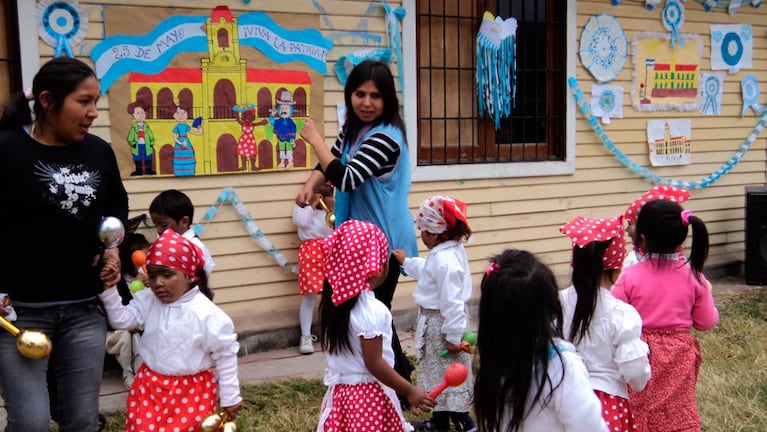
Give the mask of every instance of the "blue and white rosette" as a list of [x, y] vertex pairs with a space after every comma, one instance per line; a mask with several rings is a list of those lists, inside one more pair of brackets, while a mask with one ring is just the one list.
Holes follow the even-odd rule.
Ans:
[[683, 181], [661, 177], [652, 171], [638, 164], [630, 159], [619, 149], [614, 144], [591, 111], [590, 106], [575, 77], [568, 77], [568, 84], [577, 106], [606, 148], [624, 165], [640, 176], [655, 184], [668, 185], [688, 189], [701, 189], [709, 186], [719, 180], [722, 176], [730, 171], [743, 157], [767, 125], [767, 110], [762, 113], [755, 127], [737, 151], [721, 167], [704, 178], [697, 181]]
[[297, 274], [297, 265], [293, 264], [289, 264], [287, 260], [277, 247], [272, 244], [261, 230], [256, 224], [251, 214], [239, 198], [236, 193], [232, 188], [226, 188], [221, 193], [217, 199], [216, 203], [211, 206], [200, 221], [194, 227], [195, 234], [199, 236], [204, 229], [204, 225], [214, 218], [221, 206], [228, 203], [232, 205], [238, 213], [250, 236], [256, 240], [264, 251], [277, 262], [280, 267], [289, 272]]
[[86, 34], [88, 23], [88, 17], [80, 7], [77, 0], [41, 0], [37, 6], [37, 15], [39, 22], [38, 34], [47, 44], [54, 48], [54, 58], [64, 55], [74, 57], [72, 46], [81, 42]]
[[723, 88], [724, 74], [718, 74], [704, 73], [701, 78], [702, 88], [700, 104], [701, 108], [700, 110], [703, 115], [708, 115], [713, 116], [720, 115], [723, 92]]
[[757, 115], [761, 115], [764, 111], [764, 109], [759, 102], [760, 92], [758, 79], [755, 75], [749, 74], [742, 77], [741, 85], [743, 104], [741, 115], [743, 117], [745, 116], [749, 108], [752, 108]]
[[605, 83], [613, 80], [624, 67], [628, 54], [628, 40], [620, 24], [614, 16], [605, 14], [598, 14], [589, 18], [581, 33], [579, 52], [581, 63], [594, 77], [600, 83]]
[[662, 12], [662, 21], [664, 26], [670, 33], [670, 37], [672, 48], [676, 48], [676, 43], [678, 42], [680, 46], [684, 46], [684, 41], [680, 36], [680, 29], [684, 23], [685, 13], [683, 6], [679, 0], [667, 0], [667, 1]]

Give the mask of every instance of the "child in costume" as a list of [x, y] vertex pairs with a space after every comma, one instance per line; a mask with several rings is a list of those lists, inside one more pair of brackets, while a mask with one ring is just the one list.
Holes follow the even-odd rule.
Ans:
[[[107, 311], [109, 322], [116, 329], [142, 329], [141, 354], [144, 362], [138, 371], [127, 398], [126, 431], [133, 432], [155, 430], [198, 430], [200, 422], [215, 411], [217, 399], [228, 418], [234, 419], [242, 406], [238, 376], [237, 354], [239, 347], [232, 319], [211, 301], [212, 295], [207, 283], [202, 250], [169, 228], [150, 246], [147, 263], [149, 289], [139, 290], [127, 306], [123, 305], [116, 287], [109, 288], [99, 295]], [[117, 263], [112, 259], [104, 267], [116, 267]]]
[[474, 389], [474, 410], [480, 431], [551, 432], [572, 431], [609, 432], [601, 414], [601, 404], [590, 383], [586, 367], [572, 344], [562, 338], [561, 324], [563, 316], [559, 301], [556, 280], [551, 270], [529, 252], [509, 249], [492, 258], [481, 284], [477, 349], [479, 362]]
[[[463, 201], [447, 196], [432, 196], [419, 205], [416, 221], [424, 244], [430, 251], [426, 258], [407, 257], [404, 250], [398, 249], [393, 252], [406, 274], [418, 280], [412, 295], [419, 309], [416, 333], [417, 385], [422, 388], [435, 388], [443, 381], [445, 370], [452, 364], [458, 362], [463, 364], [471, 371], [471, 355], [462, 349], [461, 340], [469, 325], [469, 316], [466, 302], [471, 296], [472, 282], [468, 259], [462, 242], [472, 234], [466, 216], [466, 205]], [[451, 419], [458, 431], [476, 431], [475, 424], [469, 413], [474, 382], [472, 372], [461, 386], [447, 388], [437, 399], [438, 403], [434, 408], [431, 419], [416, 428], [424, 430], [448, 431]], [[447, 356], [440, 355], [446, 347], [448, 352]]]
[[322, 247], [324, 239], [334, 231], [326, 222], [327, 213], [320, 204], [321, 198], [328, 208], [328, 211], [332, 211], [333, 201], [333, 187], [326, 185], [318, 186], [309, 204], [294, 204], [292, 219], [297, 228], [299, 238], [302, 242], [298, 252], [298, 270], [299, 288], [302, 295], [302, 300], [299, 312], [301, 335], [299, 346], [299, 352], [303, 354], [310, 354], [314, 352], [313, 342], [316, 338], [311, 335], [311, 327], [318, 294], [322, 292], [324, 281], [324, 274], [323, 270], [324, 258]]
[[[624, 219], [626, 222], [626, 232], [629, 236], [632, 242], [632, 251], [627, 254], [624, 260], [623, 267], [624, 269], [641, 261], [643, 258], [641, 251], [638, 246], [638, 239], [635, 234], [635, 227], [638, 215], [641, 209], [647, 202], [658, 199], [664, 199], [682, 204], [690, 199], [690, 193], [686, 189], [678, 188], [673, 186], [657, 185], [634, 201], [627, 209], [624, 214]], [[680, 254], [680, 258], [684, 260], [683, 254]]]
[[[614, 297], [632, 305], [642, 318], [642, 338], [649, 345], [652, 379], [641, 393], [630, 392], [629, 397], [639, 432], [675, 430], [680, 431], [700, 431], [700, 422], [696, 404], [696, 383], [702, 359], [698, 339], [689, 331], [693, 328], [700, 331], [709, 330], [715, 326], [719, 317], [708, 282], [701, 272], [708, 253], [708, 233], [704, 222], [690, 211], [682, 208], [677, 202], [662, 199], [646, 202], [639, 213], [636, 225], [636, 236], [645, 260], [625, 269], [612, 290]], [[691, 225], [693, 236], [689, 261], [679, 260], [679, 253]]]
[[602, 404], [603, 416], [611, 432], [634, 432], [634, 421], [630, 408], [627, 385], [635, 391], [642, 391], [651, 376], [647, 344], [641, 340], [642, 320], [634, 308], [612, 296], [610, 289], [619, 276], [625, 255], [625, 245], [622, 216], [606, 219], [591, 219], [579, 216], [558, 229], [572, 240], [572, 285], [558, 293], [563, 311], [563, 330], [565, 338], [576, 346], [588, 369], [590, 382]]
[[388, 271], [389, 246], [385, 235], [372, 223], [354, 220], [349, 220], [340, 225], [325, 241], [325, 266], [326, 282], [320, 307], [321, 339], [326, 352], [328, 367], [323, 381], [329, 387], [322, 403], [317, 432], [353, 431], [358, 432], [396, 432], [413, 430], [402, 415], [397, 393], [405, 396], [415, 411], [426, 411], [435, 405], [435, 401], [423, 390], [412, 385], [394, 370], [394, 354], [391, 347], [392, 327], [391, 311], [370, 291], [382, 283]]

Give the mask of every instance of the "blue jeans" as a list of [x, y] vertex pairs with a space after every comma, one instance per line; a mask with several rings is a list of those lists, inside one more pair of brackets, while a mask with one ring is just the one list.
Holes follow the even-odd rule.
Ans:
[[60, 432], [94, 432], [98, 430], [99, 395], [103, 369], [107, 324], [105, 312], [98, 299], [82, 303], [41, 308], [21, 307], [14, 305], [19, 319], [14, 324], [21, 329], [37, 329], [47, 334], [52, 340], [53, 350], [49, 358], [34, 360], [22, 356], [16, 348], [16, 338], [6, 331], [0, 332], [0, 388], [7, 413], [7, 423], [6, 432], [49, 432], [50, 409], [46, 375], [49, 361], [58, 386], [57, 417]]

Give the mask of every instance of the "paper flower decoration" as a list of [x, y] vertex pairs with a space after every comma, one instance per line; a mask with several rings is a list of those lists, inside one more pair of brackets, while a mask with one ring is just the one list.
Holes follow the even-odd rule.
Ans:
[[583, 28], [581, 35], [579, 52], [581, 63], [600, 83], [608, 82], [614, 79], [622, 69], [628, 55], [628, 40], [621, 26], [614, 16], [605, 14], [598, 14], [591, 17]]

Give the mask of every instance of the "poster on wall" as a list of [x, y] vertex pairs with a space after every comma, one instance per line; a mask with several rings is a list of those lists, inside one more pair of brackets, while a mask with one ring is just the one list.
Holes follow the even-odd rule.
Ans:
[[670, 110], [691, 111], [698, 109], [698, 97], [700, 77], [700, 62], [702, 57], [703, 45], [698, 35], [680, 34], [679, 38], [685, 42], [672, 47], [669, 34], [653, 32], [640, 32], [635, 35], [633, 42], [634, 65], [633, 80], [631, 95], [632, 105], [637, 111], [666, 111]]
[[108, 36], [93, 48], [91, 55], [104, 92], [109, 99], [112, 140], [122, 176], [183, 176], [217, 174], [269, 172], [312, 168], [317, 162], [312, 160], [311, 147], [300, 139], [300, 129], [309, 117], [323, 124], [323, 85], [326, 68], [325, 56], [333, 44], [317, 30], [321, 24], [317, 15], [246, 12], [235, 15], [225, 5], [208, 9], [187, 10], [176, 8], [153, 8], [149, 15], [144, 8], [129, 6], [104, 6], [104, 24]]
[[753, 44], [752, 29], [750, 25], [744, 24], [735, 24], [733, 25], [710, 25], [711, 43], [711, 69], [716, 70], [727, 70], [729, 74], [733, 74], [744, 68], [752, 68]]
[[654, 166], [690, 165], [691, 161], [691, 120], [687, 119], [665, 119], [663, 120], [652, 120], [648, 121], [647, 130], [647, 134], [650, 162]]

